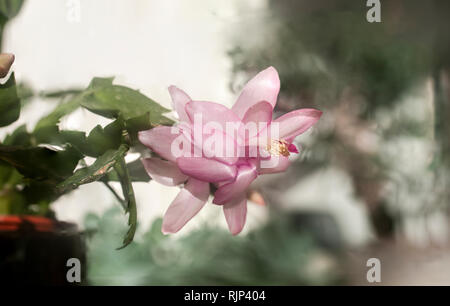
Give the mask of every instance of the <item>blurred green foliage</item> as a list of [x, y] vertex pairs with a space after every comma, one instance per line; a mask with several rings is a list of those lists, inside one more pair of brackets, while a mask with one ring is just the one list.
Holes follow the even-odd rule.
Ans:
[[1, 0], [0, 3], [0, 14], [3, 18], [8, 19], [10, 19], [16, 16], [20, 11], [24, 2], [24, 0]]
[[24, 0], [0, 0], [0, 51], [2, 48], [3, 32], [4, 28], [8, 21], [16, 16], [20, 11], [24, 3]]
[[424, 77], [437, 68], [448, 66], [449, 38], [445, 30], [450, 27], [448, 15], [450, 8], [448, 1], [390, 1], [382, 3], [382, 23], [367, 23], [365, 1], [349, 1], [327, 0], [317, 2], [288, 0], [286, 1], [270, 1], [267, 19], [268, 26], [272, 28], [274, 32], [258, 33], [262, 37], [266, 37], [259, 47], [239, 43], [230, 53], [234, 61], [234, 71], [257, 71], [271, 64], [278, 69], [282, 82], [281, 94], [300, 96], [304, 105], [313, 105], [324, 108], [333, 104], [346, 87], [351, 86], [356, 89], [368, 99], [366, 115], [381, 105], [388, 106], [419, 79]]
[[205, 225], [181, 237], [165, 236], [161, 233], [161, 219], [156, 219], [148, 231], [129, 245], [127, 249], [117, 252], [110, 251], [120, 243], [116, 234], [122, 231], [123, 224], [117, 209], [111, 209], [101, 217], [91, 214], [86, 216], [85, 226], [88, 237], [88, 283], [92, 285], [258, 285], [326, 285], [343, 283], [342, 270], [336, 258], [319, 246], [311, 236], [294, 231], [284, 217], [274, 218], [270, 222], [244, 236], [233, 237], [225, 230], [209, 227]]

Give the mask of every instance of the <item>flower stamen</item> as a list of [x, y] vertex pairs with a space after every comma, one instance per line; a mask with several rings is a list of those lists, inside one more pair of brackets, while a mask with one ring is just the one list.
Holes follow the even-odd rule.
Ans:
[[282, 140], [271, 140], [271, 141], [267, 146], [266, 150], [273, 156], [279, 156], [281, 155], [286, 157], [290, 156], [289, 148], [288, 150], [289, 145], [286, 141]]

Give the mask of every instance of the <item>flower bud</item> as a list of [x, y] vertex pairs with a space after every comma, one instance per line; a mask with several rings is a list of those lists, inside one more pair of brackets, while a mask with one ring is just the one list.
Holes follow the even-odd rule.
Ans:
[[12, 64], [13, 64], [15, 58], [13, 54], [3, 53], [1, 54], [0, 55], [0, 78], [1, 78], [5, 77], [8, 73]]

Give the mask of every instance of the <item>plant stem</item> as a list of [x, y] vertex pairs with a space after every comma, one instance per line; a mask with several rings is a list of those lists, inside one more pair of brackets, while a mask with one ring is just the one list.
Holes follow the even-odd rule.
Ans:
[[108, 182], [102, 181], [102, 182], [111, 192], [119, 202], [124, 210], [125, 209], [127, 208], [127, 207], [124, 200], [120, 197], [114, 189], [110, 186]]

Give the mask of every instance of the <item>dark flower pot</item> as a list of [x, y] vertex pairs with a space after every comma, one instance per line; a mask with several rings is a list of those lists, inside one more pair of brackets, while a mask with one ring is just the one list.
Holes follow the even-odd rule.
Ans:
[[[55, 221], [47, 218], [31, 216], [0, 216], [0, 285], [33, 285], [37, 284], [46, 285], [78, 285], [84, 283], [86, 255], [84, 241], [75, 224]], [[74, 264], [67, 264], [70, 258], [78, 259], [80, 263], [81, 282], [68, 282], [67, 275]]]

